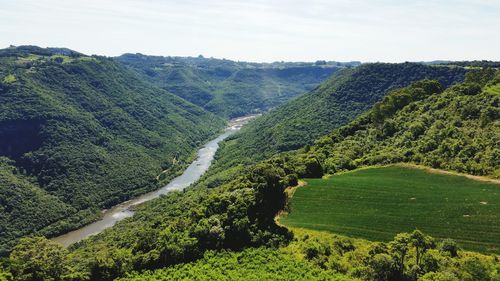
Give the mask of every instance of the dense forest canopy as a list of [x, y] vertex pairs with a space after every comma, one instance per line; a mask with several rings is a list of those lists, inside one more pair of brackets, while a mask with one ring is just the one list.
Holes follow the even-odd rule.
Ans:
[[320, 161], [326, 173], [348, 170], [361, 166], [402, 162], [408, 162], [475, 175], [484, 175], [496, 178], [500, 178], [500, 150], [498, 145], [500, 141], [499, 105], [500, 95], [499, 72], [491, 69], [468, 72], [465, 82], [445, 89], [438, 81], [420, 81], [404, 89], [396, 90], [392, 92], [370, 110], [349, 124], [318, 140], [305, 154]]
[[15, 238], [36, 232], [48, 235], [56, 234], [97, 218], [98, 210], [126, 200], [132, 196], [151, 190], [159, 186], [156, 176], [163, 170], [171, 169], [164, 175], [171, 178], [192, 155], [195, 149], [217, 133], [225, 125], [223, 120], [197, 106], [161, 89], [144, 82], [140, 77], [112, 59], [95, 56], [90, 57], [65, 49], [46, 49], [27, 46], [0, 50], [0, 151], [3, 179], [0, 183], [0, 252]]

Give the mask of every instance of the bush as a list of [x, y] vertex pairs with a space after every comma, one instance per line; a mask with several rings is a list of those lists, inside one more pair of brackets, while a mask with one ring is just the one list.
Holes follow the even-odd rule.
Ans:
[[440, 243], [439, 248], [442, 252], [446, 252], [452, 257], [457, 257], [459, 248], [456, 242], [452, 239], [445, 239]]
[[370, 262], [370, 266], [373, 271], [372, 277], [374, 280], [385, 281], [390, 280], [394, 280], [395, 276], [397, 276], [396, 266], [395, 266], [393, 258], [387, 254], [377, 254], [373, 256]]

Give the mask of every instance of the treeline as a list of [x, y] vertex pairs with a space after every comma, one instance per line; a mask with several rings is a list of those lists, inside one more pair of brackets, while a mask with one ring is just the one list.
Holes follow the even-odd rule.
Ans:
[[410, 233], [401, 233], [395, 236], [393, 240], [386, 243], [371, 242], [318, 232], [295, 229], [296, 237], [289, 245], [279, 250], [265, 248], [247, 249], [241, 252], [208, 252], [198, 261], [153, 271], [135, 272], [120, 281], [150, 280], [307, 280], [352, 280], [403, 281], [418, 280], [429, 281], [443, 280], [456, 281], [460, 280], [491, 281], [500, 279], [500, 266], [498, 257], [462, 251], [452, 239], [437, 240], [417, 230]]
[[448, 62], [444, 62], [439, 64], [450, 65], [454, 65], [463, 67], [467, 67], [486, 68], [499, 68], [500, 66], [500, 62], [496, 61], [480, 60], [481, 61], [478, 60], [474, 61], [466, 61]]

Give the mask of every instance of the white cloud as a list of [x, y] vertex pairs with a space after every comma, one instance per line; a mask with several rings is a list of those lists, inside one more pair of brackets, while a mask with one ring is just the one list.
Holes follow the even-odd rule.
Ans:
[[63, 46], [87, 53], [118, 55], [125, 52], [138, 52], [161, 55], [203, 55], [255, 61], [332, 59], [337, 60], [391, 61], [448, 59], [489, 59], [500, 60], [500, 54], [497, 50], [500, 40], [496, 34], [500, 34], [500, 1], [480, 0], [439, 0], [435, 1], [367, 0], [266, 0], [249, 1], [237, 0], [190, 0], [186, 1], [154, 0], [84, 0], [59, 1], [55, 0], [0, 0], [0, 46], [31, 44], [46, 46]]

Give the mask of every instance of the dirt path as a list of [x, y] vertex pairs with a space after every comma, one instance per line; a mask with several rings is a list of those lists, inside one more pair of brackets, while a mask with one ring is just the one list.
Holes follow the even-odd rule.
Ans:
[[441, 174], [452, 175], [461, 176], [474, 180], [478, 181], [489, 182], [497, 184], [500, 184], [500, 180], [499, 179], [495, 179], [482, 176], [477, 176], [450, 171], [442, 170], [414, 164], [406, 163], [401, 163], [399, 164], [394, 164], [402, 167], [406, 167], [424, 170], [430, 173]]
[[[287, 187], [289, 188], [285, 189], [285, 193], [287, 194], [288, 201], [292, 198], [297, 188], [302, 187], [307, 185], [307, 182], [306, 182], [302, 180], [298, 180], [298, 184], [297, 185], [292, 187]], [[279, 221], [281, 215], [285, 215], [288, 213], [287, 210], [282, 210], [275, 216], [274, 220], [277, 225], [282, 226]]]

